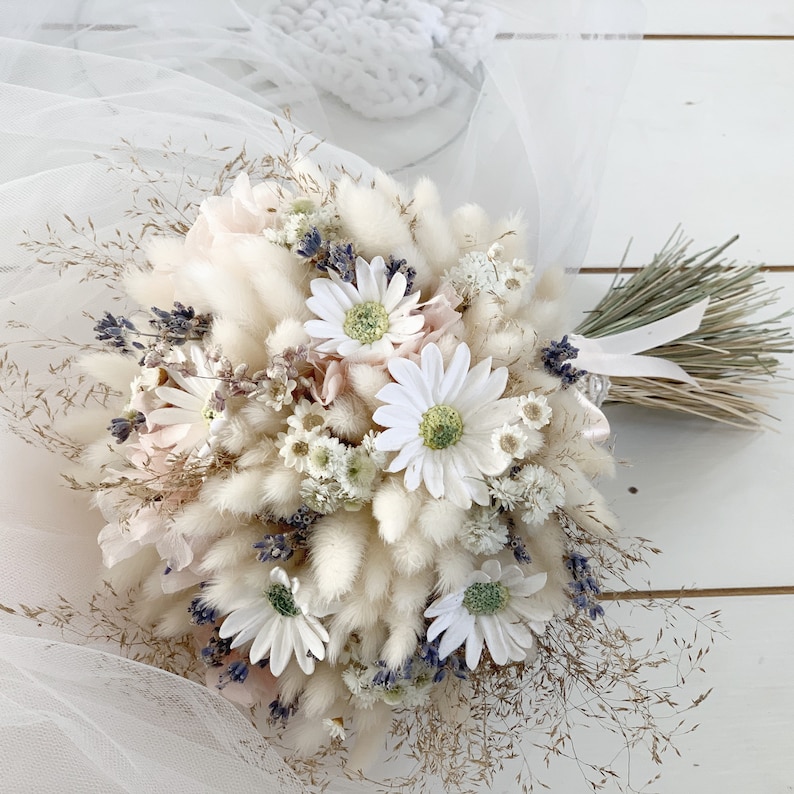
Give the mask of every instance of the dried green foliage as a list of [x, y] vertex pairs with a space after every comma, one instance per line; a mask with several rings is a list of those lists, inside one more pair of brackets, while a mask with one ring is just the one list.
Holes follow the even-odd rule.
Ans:
[[631, 403], [653, 408], [664, 408], [700, 416], [743, 428], [758, 428], [769, 415], [766, 401], [778, 390], [772, 380], [781, 376], [779, 355], [794, 352], [794, 343], [786, 321], [792, 316], [791, 310], [758, 320], [758, 313], [776, 305], [779, 291], [766, 286], [759, 266], [740, 266], [720, 256], [737, 238], [733, 238], [721, 246], [691, 255], [687, 252], [692, 242], [676, 233], [650, 263], [628, 277], [617, 275], [609, 291], [576, 330], [577, 334], [597, 338], [634, 329], [690, 307], [707, 297], [710, 301], [700, 328], [671, 343], [651, 349], [644, 354], [672, 360], [696, 379], [698, 386], [663, 379], [611, 377], [607, 401]]

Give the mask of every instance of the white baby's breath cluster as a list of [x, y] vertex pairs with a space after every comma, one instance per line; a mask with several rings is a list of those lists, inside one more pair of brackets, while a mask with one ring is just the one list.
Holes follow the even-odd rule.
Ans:
[[507, 262], [503, 258], [505, 246], [495, 241], [486, 251], [470, 251], [463, 254], [455, 265], [443, 273], [443, 280], [450, 284], [464, 302], [469, 301], [484, 291], [499, 295], [504, 295], [509, 292], [521, 292], [532, 280], [534, 269], [522, 259], [514, 258]]
[[264, 229], [263, 234], [269, 240], [279, 245], [294, 249], [311, 229], [316, 228], [325, 238], [336, 230], [334, 211], [329, 206], [315, 203], [311, 198], [303, 197], [286, 203], [281, 212], [280, 223], [277, 227], [271, 227]]
[[410, 192], [382, 174], [366, 185], [346, 176], [331, 186], [318, 177], [291, 189], [241, 175], [227, 194], [206, 199], [188, 236], [152, 244], [149, 270], [129, 272], [126, 289], [141, 306], [158, 306], [156, 345], [137, 312], [121, 318], [108, 314], [97, 327], [112, 346], [85, 366], [132, 399], [107, 418], [117, 444], [98, 437], [83, 457], [83, 474], [108, 522], [99, 539], [111, 581], [139, 587], [136, 610], [164, 636], [196, 635], [210, 685], [247, 706], [269, 708], [276, 723], [289, 721], [297, 750], [308, 754], [327, 742], [350, 741], [360, 723], [369, 735], [389, 728], [389, 707], [443, 707], [456, 685], [484, 664], [506, 665], [531, 661], [549, 620], [582, 620], [574, 605], [570, 554], [611, 532], [613, 517], [590, 481], [611, 468], [610, 454], [591, 440], [589, 408], [544, 359], [544, 348], [563, 335], [562, 278], [551, 272], [533, 280], [533, 268], [524, 262], [522, 226], [514, 220], [493, 221], [473, 204], [444, 215], [435, 186], [423, 180]]

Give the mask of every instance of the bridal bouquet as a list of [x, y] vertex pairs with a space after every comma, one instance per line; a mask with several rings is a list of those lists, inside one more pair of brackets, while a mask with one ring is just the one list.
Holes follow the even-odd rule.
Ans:
[[542, 276], [528, 299], [534, 269], [523, 258], [519, 218], [493, 223], [479, 207], [466, 206], [445, 218], [434, 185], [422, 181], [410, 195], [384, 174], [368, 185], [347, 177], [332, 183], [296, 174], [292, 183], [252, 180], [242, 172], [226, 194], [205, 199], [185, 237], [152, 241], [149, 269], [125, 273], [125, 288], [146, 310], [104, 314], [94, 328], [111, 353], [95, 355], [85, 366], [110, 387], [123, 375], [128, 396], [108, 425], [108, 435], [89, 447], [90, 486], [108, 522], [98, 538], [106, 566], [133, 569], [142, 586], [139, 608], [168, 635], [195, 634], [209, 684], [247, 705], [264, 705], [277, 720], [294, 722], [298, 749], [388, 724], [392, 708], [418, 708], [455, 698], [456, 682], [483, 668], [532, 662], [548, 622], [583, 610], [591, 620], [600, 616], [599, 587], [582, 547], [611, 535], [614, 518], [590, 480], [611, 467], [611, 456], [590, 439], [591, 411], [577, 388], [576, 348], [565, 338], [561, 278]]
[[[130, 245], [148, 258], [119, 257], [118, 240], [81, 259], [51, 240], [49, 260], [77, 266], [120, 291], [121, 305], [92, 318], [100, 350], [81, 346], [76, 365], [95, 382], [81, 400], [101, 403], [100, 414], [77, 411], [77, 392], [58, 391], [72, 418], [34, 426], [39, 437], [59, 440], [73, 462], [66, 475], [73, 487], [90, 490], [107, 523], [99, 534], [107, 588], [126, 624], [140, 628], [135, 644], [101, 608], [91, 606], [103, 632], [140, 659], [193, 678], [247, 709], [258, 728], [289, 753], [310, 782], [318, 783], [317, 764], [347, 747], [349, 769], [365, 769], [379, 756], [389, 731], [399, 738], [394, 746], [451, 785], [488, 781], [501, 756], [514, 755], [522, 729], [547, 730], [546, 755], [577, 755], [570, 745], [570, 710], [628, 737], [628, 747], [650, 744], [656, 761], [674, 736], [656, 722], [655, 709], [680, 710], [667, 690], [647, 686], [644, 671], [668, 662], [660, 650], [640, 651], [621, 626], [604, 619], [600, 581], [620, 582], [627, 569], [658, 550], [617, 537], [616, 520], [592, 480], [613, 470], [601, 413], [591, 394], [599, 376], [583, 367], [578, 347], [594, 343], [570, 333], [564, 276], [552, 269], [536, 275], [525, 258], [521, 216], [492, 221], [481, 207], [468, 204], [445, 216], [435, 185], [424, 179], [410, 192], [381, 172], [369, 183], [343, 174], [332, 180], [295, 152], [292, 157], [251, 164], [241, 157], [223, 174], [227, 184], [171, 217], [163, 201], [149, 201], [148, 233]], [[692, 669], [701, 665], [697, 639], [681, 643]], [[77, 611], [69, 604], [53, 622], [67, 626]], [[4, 359], [6, 381], [28, 381]], [[598, 762], [582, 762], [596, 778], [609, 768]], [[595, 712], [587, 700], [606, 691], [611, 694]], [[663, 377], [679, 377], [671, 362]]]

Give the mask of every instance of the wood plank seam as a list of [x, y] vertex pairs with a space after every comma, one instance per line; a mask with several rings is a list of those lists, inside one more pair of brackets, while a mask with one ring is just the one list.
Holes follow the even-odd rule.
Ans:
[[[584, 266], [579, 270], [579, 274], [633, 274], [638, 272], [643, 269], [643, 266], [628, 266], [624, 267], [614, 266]], [[762, 272], [777, 273], [783, 273], [794, 272], [794, 265], [763, 265], [759, 268]]]
[[702, 588], [688, 589], [684, 588], [678, 589], [637, 590], [601, 593], [599, 600], [608, 601], [642, 600], [657, 599], [681, 599], [762, 596], [794, 595], [794, 585], [780, 585], [782, 586]]

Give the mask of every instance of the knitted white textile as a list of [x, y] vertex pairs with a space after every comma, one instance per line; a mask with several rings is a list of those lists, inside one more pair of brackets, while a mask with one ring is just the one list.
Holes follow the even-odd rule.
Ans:
[[[334, 95], [362, 115], [379, 119], [406, 117], [444, 102], [453, 92], [457, 79], [449, 64], [450, 59], [462, 70], [470, 73], [489, 50], [496, 35], [498, 15], [494, 9], [468, 0], [343, 0], [282, 0], [274, 11], [270, 21], [273, 26], [306, 47], [282, 53], [282, 57], [299, 70], [316, 86]], [[441, 47], [447, 58], [437, 57]]]

